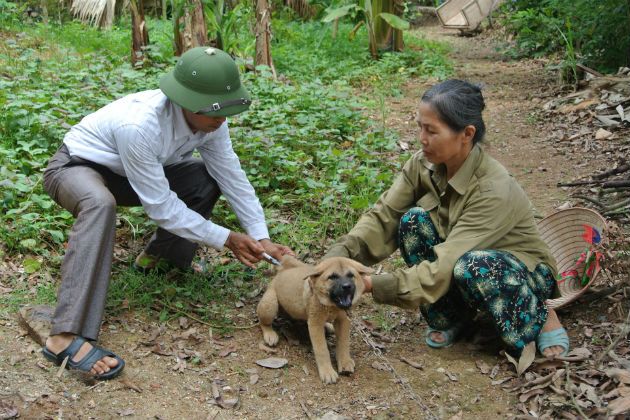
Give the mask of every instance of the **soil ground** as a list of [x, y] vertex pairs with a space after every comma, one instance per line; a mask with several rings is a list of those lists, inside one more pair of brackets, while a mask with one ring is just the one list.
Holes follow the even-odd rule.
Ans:
[[[367, 314], [382, 320], [372, 340], [382, 348], [383, 356], [377, 356], [356, 330], [352, 335], [352, 351], [357, 367], [354, 375], [341, 377], [336, 385], [323, 385], [319, 380], [308, 339], [300, 336], [300, 326], [280, 323], [283, 333], [275, 355], [260, 348], [261, 334], [257, 327], [236, 330], [231, 336], [212, 336], [212, 329], [202, 324], [166, 324], [158, 336], [158, 319], [130, 313], [115, 318], [106, 317], [100, 343], [114, 350], [128, 362], [122, 378], [107, 382], [91, 383], [72, 373], [56, 377], [57, 369], [43, 360], [35, 343], [23, 334], [13, 318], [0, 320], [0, 400], [14, 405], [22, 418], [110, 418], [115, 417], [177, 419], [234, 418], [269, 419], [343, 416], [353, 418], [422, 418], [427, 416], [424, 406], [435, 416], [441, 418], [509, 418], [516, 415], [516, 397], [492, 383], [493, 379], [479, 371], [478, 365], [499, 366], [494, 381], [507, 376], [510, 369], [494, 344], [480, 344], [467, 340], [442, 350], [429, 349], [424, 343], [424, 325], [415, 312], [375, 305], [370, 298], [365, 298], [352, 315], [357, 321]], [[490, 37], [463, 38], [434, 27], [421, 29], [429, 36], [452, 43], [457, 77], [484, 83], [487, 102], [486, 120], [489, 128], [485, 148], [509, 169], [526, 190], [540, 215], [546, 215], [566, 199], [564, 192], [556, 187], [557, 181], [576, 176], [576, 165], [555, 155], [554, 149], [545, 142], [545, 122], [537, 121], [532, 114], [540, 105], [535, 93], [544, 91], [550, 83], [541, 63], [534, 61], [507, 61], [498, 53]], [[387, 124], [401, 131], [401, 140], [416, 148], [416, 128], [413, 118], [417, 100], [430, 83], [411, 79], [403, 90], [403, 97], [392, 101]], [[584, 307], [562, 315], [573, 341], [579, 341], [577, 318], [602, 315], [598, 308]], [[256, 297], [234, 312], [244, 325], [255, 323]], [[254, 361], [271, 356], [287, 358], [288, 366], [275, 370], [257, 366]], [[234, 408], [221, 408], [215, 404], [217, 389], [229, 405], [228, 393], [238, 394], [240, 403]], [[416, 362], [421, 368], [413, 367], [400, 358]], [[396, 373], [385, 369], [389, 362]]]

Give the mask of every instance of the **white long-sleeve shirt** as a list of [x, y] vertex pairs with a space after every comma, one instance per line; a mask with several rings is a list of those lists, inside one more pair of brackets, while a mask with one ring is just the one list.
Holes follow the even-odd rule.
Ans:
[[199, 152], [210, 175], [216, 182], [236, 214], [243, 229], [256, 240], [269, 238], [263, 210], [252, 186], [241, 168], [239, 159], [233, 150], [226, 122], [214, 132], [209, 133], [201, 132], [193, 133], [185, 120], [181, 107], [173, 103], [158, 89], [129, 95], [114, 102], [85, 117], [66, 134], [64, 141], [70, 154], [99, 164], [128, 179], [149, 217], [162, 228], [181, 237], [219, 249], [223, 248], [229, 234], [229, 230], [206, 219], [186, 206], [170, 188], [164, 172], [164, 167], [190, 157], [195, 149]]

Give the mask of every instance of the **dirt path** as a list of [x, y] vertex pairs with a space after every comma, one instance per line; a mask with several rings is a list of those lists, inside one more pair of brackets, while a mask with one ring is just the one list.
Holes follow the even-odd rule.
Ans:
[[[0, 401], [13, 404], [24, 418], [116, 417], [177, 419], [234, 418], [270, 419], [319, 417], [327, 414], [356, 418], [425, 417], [424, 405], [434, 416], [442, 418], [505, 418], [515, 414], [515, 397], [491, 383], [509, 375], [508, 368], [494, 346], [463, 342], [445, 350], [430, 350], [423, 342], [423, 324], [414, 312], [374, 305], [370, 299], [364, 299], [354, 315], [356, 321], [367, 317], [378, 320], [371, 338], [382, 349], [384, 358], [377, 356], [357, 332], [353, 335], [352, 350], [358, 369], [352, 377], [342, 377], [337, 385], [325, 386], [320, 383], [307, 338], [295, 339], [300, 327], [283, 324], [284, 339], [279, 342], [277, 354], [268, 354], [259, 348], [261, 337], [258, 328], [236, 330], [231, 336], [217, 336], [208, 326], [173, 322], [158, 331], [157, 320], [130, 313], [114, 319], [108, 318], [103, 330], [102, 343], [118, 352], [129, 363], [122, 379], [87, 386], [78, 376], [65, 374], [59, 379], [50, 364], [44, 362], [30, 339], [22, 337], [14, 319], [0, 320]], [[547, 214], [564, 200], [563, 192], [555, 187], [556, 182], [572, 170], [571, 164], [559, 160], [545, 143], [544, 124], [537, 123], [531, 115], [536, 105], [533, 93], [545, 88], [542, 67], [534, 62], [505, 62], [493, 49], [490, 41], [483, 38], [460, 38], [433, 28], [427, 36], [449, 41], [454, 47], [453, 55], [459, 77], [486, 84], [488, 134], [486, 148], [510, 169], [527, 191], [540, 214]], [[415, 144], [415, 127], [413, 122], [416, 100], [428, 85], [411, 80], [404, 90], [404, 99], [393, 102], [388, 124], [402, 130], [403, 141]], [[234, 318], [244, 325], [255, 322], [256, 297], [235, 311]], [[275, 370], [258, 367], [254, 361], [270, 356], [285, 357], [289, 362], [286, 368]], [[238, 394], [240, 404], [234, 409], [216, 407], [216, 391], [222, 394]], [[400, 359], [405, 358], [420, 365], [418, 370]], [[386, 369], [389, 362], [396, 373]]]

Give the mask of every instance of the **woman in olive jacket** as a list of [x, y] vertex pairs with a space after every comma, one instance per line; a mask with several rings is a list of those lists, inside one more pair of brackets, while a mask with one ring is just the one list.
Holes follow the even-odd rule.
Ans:
[[362, 216], [353, 229], [332, 246], [326, 256], [345, 256], [367, 264], [374, 264], [386, 258], [399, 248], [408, 268], [368, 278], [366, 286], [377, 302], [408, 308], [419, 308], [429, 326], [426, 337], [427, 344], [433, 347], [446, 347], [468, 326], [478, 311], [489, 315], [509, 352], [518, 355], [527, 343], [537, 340], [539, 350], [546, 356], [566, 354], [569, 348], [568, 336], [553, 310], [546, 306], [545, 301], [554, 295], [556, 267], [548, 247], [542, 240], [534, 220], [532, 206], [524, 191], [501, 164], [486, 154], [478, 144], [483, 138], [486, 128], [481, 114], [485, 106], [480, 87], [459, 80], [448, 80], [429, 89], [423, 96], [418, 109], [417, 120], [422, 150], [411, 157], [389, 190], [382, 195], [372, 209]]

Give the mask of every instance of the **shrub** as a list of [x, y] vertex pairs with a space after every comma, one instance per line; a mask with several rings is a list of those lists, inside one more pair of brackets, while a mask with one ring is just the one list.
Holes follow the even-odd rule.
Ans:
[[508, 29], [515, 34], [516, 45], [514, 53], [518, 56], [540, 56], [568, 49], [564, 36], [571, 40], [579, 62], [604, 72], [615, 72], [618, 67], [630, 64], [630, 4], [625, 0], [602, 0], [594, 2], [589, 0], [515, 0], [507, 3], [505, 7], [508, 12], [506, 20]]

